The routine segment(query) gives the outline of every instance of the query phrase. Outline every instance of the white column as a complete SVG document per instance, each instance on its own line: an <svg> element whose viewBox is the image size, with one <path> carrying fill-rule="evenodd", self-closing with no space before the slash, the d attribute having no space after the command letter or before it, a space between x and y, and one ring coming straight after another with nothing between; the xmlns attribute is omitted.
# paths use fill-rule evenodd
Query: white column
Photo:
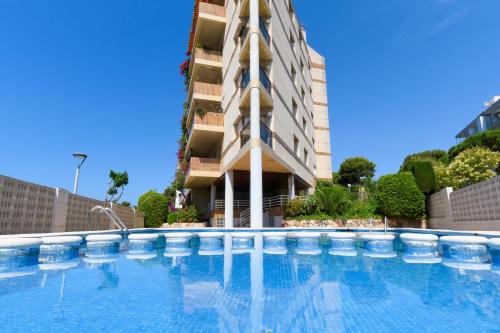
<svg viewBox="0 0 500 333"><path fill-rule="evenodd" d="M215 184L211 184L210 193L210 210L214 210L215 208L216 192L216 188Z"/></svg>
<svg viewBox="0 0 500 333"><path fill-rule="evenodd" d="M225 174L225 228L233 228L234 200L234 192L233 194L234 186L234 174L233 170L228 170Z"/></svg>
<svg viewBox="0 0 500 333"><path fill-rule="evenodd" d="M288 176L288 194L290 199L294 199L296 194L295 189L295 176L292 174Z"/></svg>
<svg viewBox="0 0 500 333"><path fill-rule="evenodd" d="M250 0L250 71L251 89L250 112L251 143L250 162L250 172L251 222L251 228L262 228L263 222L263 212L262 201L263 197L262 190L262 149L260 145L260 98L259 71L260 67L259 52L259 0Z"/></svg>

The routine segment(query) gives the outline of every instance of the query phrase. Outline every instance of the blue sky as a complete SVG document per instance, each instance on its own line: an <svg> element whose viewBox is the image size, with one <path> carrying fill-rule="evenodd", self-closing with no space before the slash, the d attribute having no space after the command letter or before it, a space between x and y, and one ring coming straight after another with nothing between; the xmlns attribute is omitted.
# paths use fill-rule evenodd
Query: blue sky
<svg viewBox="0 0 500 333"><path fill-rule="evenodd" d="M0 0L0 174L6 175L50 186L71 189L76 162L71 155L74 151L84 151L90 155L81 173L80 194L102 199L106 191L108 170L128 170L130 182L123 199L136 202L138 196L149 189L163 190L170 182L175 168L175 156L184 92L178 68L184 57L192 14L192 1L143 0ZM447 148L454 144L454 135L482 110L484 102L500 92L500 52L498 16L500 4L494 0L295 0L297 12L308 33L308 42L327 58L332 146L335 170L346 157L363 155L377 163L377 175L395 172L406 154L426 149Z"/></svg>

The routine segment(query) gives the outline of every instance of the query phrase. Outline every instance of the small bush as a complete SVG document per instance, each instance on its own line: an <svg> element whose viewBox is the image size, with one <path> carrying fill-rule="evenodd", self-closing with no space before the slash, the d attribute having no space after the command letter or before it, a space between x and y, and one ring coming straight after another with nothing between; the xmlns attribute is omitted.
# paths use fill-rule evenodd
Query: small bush
<svg viewBox="0 0 500 333"><path fill-rule="evenodd" d="M377 213L378 207L377 202L374 198L370 198L367 200L358 200L354 201L347 211L341 218L348 219L363 219L374 218L378 218L381 216Z"/></svg>
<svg viewBox="0 0 500 333"><path fill-rule="evenodd" d="M340 216L346 212L349 208L352 203L352 198L350 194L342 187L338 185L334 185L330 187L325 187L318 190L315 194L317 202L317 208L318 212L321 212L333 217Z"/></svg>
<svg viewBox="0 0 500 333"><path fill-rule="evenodd" d="M167 220L168 224L173 224L177 222L178 218L178 213L176 212L170 212L168 215Z"/></svg>
<svg viewBox="0 0 500 333"><path fill-rule="evenodd" d="M304 200L296 198L288 201L285 207L285 218L291 218L296 217L302 215L307 215L304 211L303 202Z"/></svg>
<svg viewBox="0 0 500 333"><path fill-rule="evenodd" d="M199 220L199 213L195 206L191 205L187 207L182 209L181 209L177 212L178 222L181 223L197 223Z"/></svg>
<svg viewBox="0 0 500 333"><path fill-rule="evenodd" d="M152 227L159 227L166 222L167 218L168 210L168 202L167 198L163 195L159 193L153 191L149 191L141 196L138 201L138 208L144 215L145 223L145 227L151 228Z"/></svg>
<svg viewBox="0 0 500 333"><path fill-rule="evenodd" d="M408 218L415 219L422 218L425 212L425 197L418 187L415 178L412 173L406 172L381 177L378 183L377 190L377 197L379 206L382 213L388 217L401 218Z"/></svg>

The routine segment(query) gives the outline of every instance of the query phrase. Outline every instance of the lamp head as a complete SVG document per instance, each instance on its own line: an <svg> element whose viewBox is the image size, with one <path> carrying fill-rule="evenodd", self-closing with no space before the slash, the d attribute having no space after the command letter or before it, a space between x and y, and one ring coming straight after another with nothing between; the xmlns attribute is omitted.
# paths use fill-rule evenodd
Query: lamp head
<svg viewBox="0 0 500 333"><path fill-rule="evenodd" d="M87 158L87 154L81 153L73 153L73 157L80 159L85 159Z"/></svg>

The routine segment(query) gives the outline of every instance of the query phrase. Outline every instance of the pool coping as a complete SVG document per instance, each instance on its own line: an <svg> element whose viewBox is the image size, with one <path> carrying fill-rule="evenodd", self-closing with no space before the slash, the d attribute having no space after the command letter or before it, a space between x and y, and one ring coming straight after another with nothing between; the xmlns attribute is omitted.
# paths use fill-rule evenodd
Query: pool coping
<svg viewBox="0 0 500 333"><path fill-rule="evenodd" d="M179 228L147 228L129 229L129 234L137 233L152 232L159 233L182 232L189 232L195 234L208 231L231 232L267 232L271 231L276 232L286 232L291 236L297 232L319 232L323 234L335 231L366 232L370 232L370 228L260 228L256 229L244 228L216 228L208 227L203 229ZM387 228L387 232L403 232L424 233L442 235L482 236L489 238L495 238L500 237L500 232L496 231L464 231L441 229L400 228ZM122 230L111 229L110 230L92 231L61 232L51 233L18 234L0 235L0 239L19 238L36 238L62 236L79 236L84 237L88 235L109 234L117 234L122 235ZM372 228L371 231L377 233L384 232L384 228Z"/></svg>

